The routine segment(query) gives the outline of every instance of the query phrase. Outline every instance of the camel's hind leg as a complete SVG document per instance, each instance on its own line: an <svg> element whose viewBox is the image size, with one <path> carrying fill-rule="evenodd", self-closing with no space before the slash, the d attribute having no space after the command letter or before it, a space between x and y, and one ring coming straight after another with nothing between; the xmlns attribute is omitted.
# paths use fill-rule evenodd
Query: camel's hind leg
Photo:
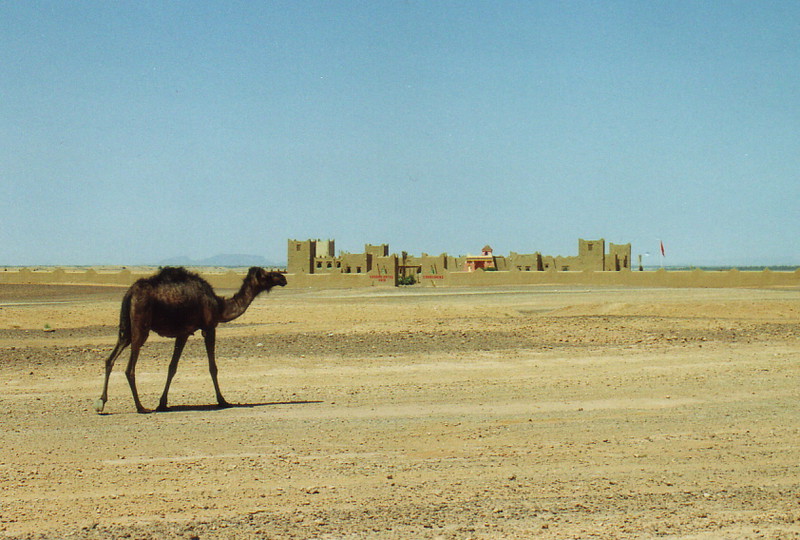
<svg viewBox="0 0 800 540"><path fill-rule="evenodd" d="M125 373L131 389L137 412L142 413L151 412L143 406L139 398L135 378L135 369L141 347L143 346L148 336L148 332L134 330L134 336L132 337L130 358Z"/></svg>
<svg viewBox="0 0 800 540"><path fill-rule="evenodd" d="M104 384L101 396L94 404L94 408L97 413L102 413L108 398L108 390L109 380L115 361L123 351L131 342L121 337L120 337L115 347L106 361L105 366L105 377Z"/></svg>
<svg viewBox="0 0 800 540"><path fill-rule="evenodd" d="M165 387L156 410L159 411L163 411L167 410L168 393L171 382L176 372L179 359L186 343L188 339L188 336L179 336L175 342L173 355L168 370L168 374Z"/></svg>

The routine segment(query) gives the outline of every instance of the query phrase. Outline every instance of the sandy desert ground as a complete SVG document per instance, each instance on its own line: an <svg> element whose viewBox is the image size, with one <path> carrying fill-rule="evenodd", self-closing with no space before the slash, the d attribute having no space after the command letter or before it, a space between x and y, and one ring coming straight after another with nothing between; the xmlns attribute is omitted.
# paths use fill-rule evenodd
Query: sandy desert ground
<svg viewBox="0 0 800 540"><path fill-rule="evenodd" d="M121 289L112 287L0 285L0 434L0 536L35 539L173 538L177 539L336 538L800 538L800 290L571 288L421 289L325 291L277 290L258 298L243 317L218 329L220 384L233 408L216 410L201 337L191 338L172 386L169 412L137 415L123 372L127 355L120 359L112 377L106 415L96 415L91 406L101 391L103 363L115 341ZM156 336L146 344L136 372L144 405L155 407L163 385L172 342Z"/></svg>

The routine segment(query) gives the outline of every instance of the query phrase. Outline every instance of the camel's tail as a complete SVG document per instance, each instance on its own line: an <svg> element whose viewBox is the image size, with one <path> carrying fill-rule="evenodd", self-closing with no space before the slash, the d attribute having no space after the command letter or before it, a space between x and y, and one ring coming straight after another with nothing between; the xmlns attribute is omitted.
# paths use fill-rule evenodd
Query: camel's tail
<svg viewBox="0 0 800 540"><path fill-rule="evenodd" d="M127 294L123 297L120 314L119 335L119 341L125 343L130 343L131 339L131 316L130 311L132 294Z"/></svg>

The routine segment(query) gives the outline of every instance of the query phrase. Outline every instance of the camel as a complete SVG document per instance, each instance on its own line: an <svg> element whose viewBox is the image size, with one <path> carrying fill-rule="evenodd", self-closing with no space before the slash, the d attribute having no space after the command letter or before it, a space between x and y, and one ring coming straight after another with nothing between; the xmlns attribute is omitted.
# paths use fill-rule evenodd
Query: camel
<svg viewBox="0 0 800 540"><path fill-rule="evenodd" d="M137 412L142 413L151 412L140 403L135 380L135 369L139 353L151 330L162 336L176 339L165 386L156 411L167 410L167 398L170 384L176 372L179 358L188 339L195 331L201 330L204 337L210 372L216 394L217 402L220 408L231 406L221 394L217 378L217 367L215 357L215 336L218 323L231 321L242 315L257 295L276 286L285 286L287 282L284 274L257 267L250 268L239 291L232 298L223 298L216 295L210 284L199 276L181 267L165 267L153 276L137 280L128 290L122 300L118 340L105 364L105 379L101 397L95 401L94 409L102 414L107 398L109 379L115 361L127 346L131 346L130 357L125 373L131 389Z"/></svg>

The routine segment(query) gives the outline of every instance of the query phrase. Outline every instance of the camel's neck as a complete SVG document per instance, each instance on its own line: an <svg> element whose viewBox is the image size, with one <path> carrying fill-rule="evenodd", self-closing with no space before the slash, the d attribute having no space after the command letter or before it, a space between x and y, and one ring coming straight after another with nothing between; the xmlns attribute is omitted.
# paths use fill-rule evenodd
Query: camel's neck
<svg viewBox="0 0 800 540"><path fill-rule="evenodd" d="M233 297L223 299L222 304L222 310L220 318L220 322L227 322L237 318L245 312L258 293L253 288L246 283L244 283L239 291Z"/></svg>

